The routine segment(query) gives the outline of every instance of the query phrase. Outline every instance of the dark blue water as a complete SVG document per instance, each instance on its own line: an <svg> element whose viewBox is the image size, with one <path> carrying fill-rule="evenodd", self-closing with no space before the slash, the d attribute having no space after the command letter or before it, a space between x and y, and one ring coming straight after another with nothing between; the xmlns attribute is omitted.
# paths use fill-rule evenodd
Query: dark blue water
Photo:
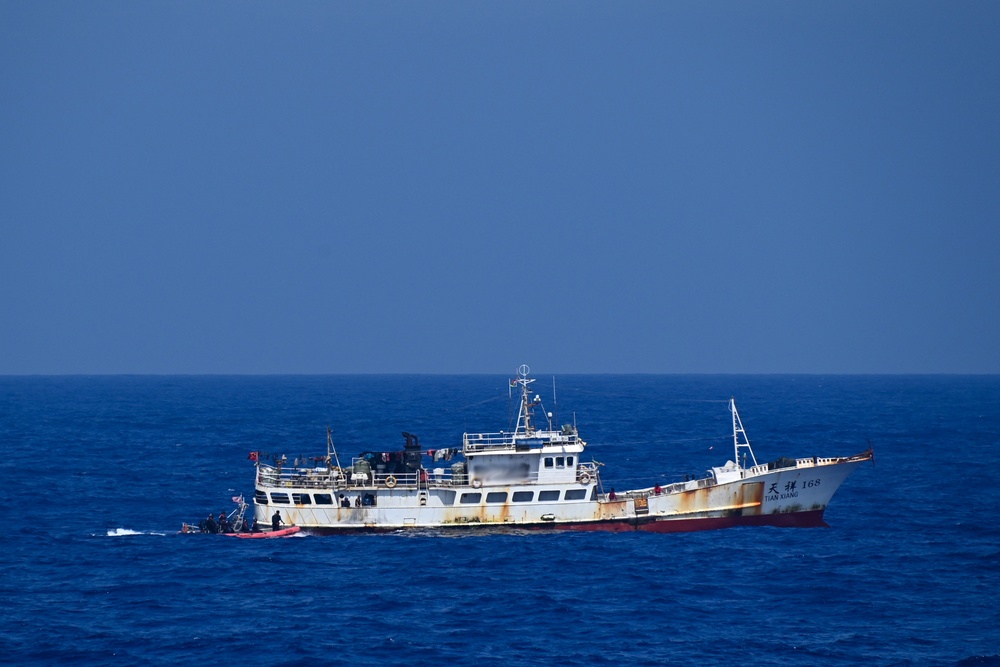
<svg viewBox="0 0 1000 667"><path fill-rule="evenodd" d="M112 377L0 378L0 440L4 455L0 581L0 662L9 664L496 665L1000 665L1000 487L994 469L1000 456L1000 377L641 376L567 376L558 379L557 422L577 421L591 456L604 463L605 484L621 488L680 478L731 458L731 424L725 401L733 394L758 457L854 454L874 444L877 465L861 467L841 488L825 515L831 529L743 528L701 533L389 534L254 541L176 534L181 522L230 508L233 494L252 495L251 449L306 456L324 452L326 427L332 427L341 456L403 445L401 431L416 432L425 448L457 445L464 430L504 430L509 410L505 377L366 376L358 377ZM536 385L543 397L552 395L547 377Z"/></svg>

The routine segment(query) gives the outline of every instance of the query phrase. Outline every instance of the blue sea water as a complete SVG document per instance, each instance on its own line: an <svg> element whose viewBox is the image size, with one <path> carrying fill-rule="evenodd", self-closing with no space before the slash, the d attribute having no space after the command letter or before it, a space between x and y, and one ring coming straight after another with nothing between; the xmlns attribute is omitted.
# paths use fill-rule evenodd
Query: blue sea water
<svg viewBox="0 0 1000 667"><path fill-rule="evenodd" d="M590 456L602 462L605 485L621 489L682 478L732 458L731 424L725 401L733 394L759 461L785 456L850 455L874 445L877 464L863 466L842 486L826 513L829 529L742 528L689 534L609 533L412 533L250 540L176 534L182 522L230 508L232 495L252 496L251 449L305 456L324 453L328 425L343 459L366 449L401 447L401 431L416 433L425 448L455 446L464 431L496 431L509 427L508 378L495 376L95 377L0 377L0 435L4 456L2 560L0 564L0 664L156 665L246 664L259 665L651 665L1000 665L1000 485L991 470L1000 455L1000 376L561 376L554 404L548 377L535 384L558 423L577 422Z"/></svg>

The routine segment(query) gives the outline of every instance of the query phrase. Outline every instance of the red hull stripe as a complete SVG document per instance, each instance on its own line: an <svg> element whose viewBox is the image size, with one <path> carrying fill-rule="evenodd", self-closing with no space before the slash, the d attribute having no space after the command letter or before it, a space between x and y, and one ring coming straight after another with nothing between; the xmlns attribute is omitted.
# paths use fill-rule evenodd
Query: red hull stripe
<svg viewBox="0 0 1000 667"><path fill-rule="evenodd" d="M823 519L823 509L814 511L747 516L681 519L667 520L624 520L609 524L605 522L595 522L558 526L563 529L590 531L628 531L637 530L660 533L691 532L745 526L795 527L804 528L829 527Z"/></svg>
<svg viewBox="0 0 1000 667"><path fill-rule="evenodd" d="M387 528L348 526L342 528L320 527L304 527L311 534L336 534L407 531L412 530L434 531L439 530L498 530L502 531L535 530L559 530L624 532L637 530L660 533L691 532L743 526L763 526L808 528L829 527L823 518L824 510L802 512L747 516L662 520L646 519L624 519L613 521L599 521L575 523L520 525L489 523L455 524L435 527Z"/></svg>
<svg viewBox="0 0 1000 667"><path fill-rule="evenodd" d="M291 527L275 531L252 533L228 533L227 535L245 539L261 539L286 537L297 533L302 529L298 526L293 526Z"/></svg>

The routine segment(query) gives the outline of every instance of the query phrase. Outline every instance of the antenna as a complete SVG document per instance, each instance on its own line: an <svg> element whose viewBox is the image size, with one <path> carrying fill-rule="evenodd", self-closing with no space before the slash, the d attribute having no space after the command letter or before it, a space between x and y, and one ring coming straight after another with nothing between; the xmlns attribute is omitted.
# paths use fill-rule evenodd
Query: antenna
<svg viewBox="0 0 1000 667"><path fill-rule="evenodd" d="M549 425L550 430L552 430L552 419L551 415L554 414L555 416L556 424L558 424L558 414L556 392L556 385L555 376L552 377L553 395L553 410L550 414Z"/></svg>

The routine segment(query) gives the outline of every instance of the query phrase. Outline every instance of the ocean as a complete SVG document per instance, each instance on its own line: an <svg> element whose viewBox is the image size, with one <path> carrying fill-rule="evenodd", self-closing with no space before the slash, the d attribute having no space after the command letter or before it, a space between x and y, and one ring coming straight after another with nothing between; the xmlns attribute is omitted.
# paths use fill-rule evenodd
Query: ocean
<svg viewBox="0 0 1000 667"><path fill-rule="evenodd" d="M392 376L190 376L0 377L0 441L4 455L2 561L0 565L0 663L23 665L494 665L885 665L1000 666L1000 484L988 471L1000 455L1000 376L746 376L572 375L540 378L534 386L558 423L576 423L588 447L582 460L600 460L604 485L620 489L674 481L732 459L732 425L726 402L733 395L757 458L851 455L874 446L875 464L862 466L842 485L826 512L827 529L738 528L696 533L422 532L253 540L178 534L181 523L232 508L233 495L253 496L253 449L298 457L324 454L328 426L343 461L367 449L402 448L402 431L417 434L425 449L460 445L462 432L507 430L511 408L507 376Z"/></svg>

